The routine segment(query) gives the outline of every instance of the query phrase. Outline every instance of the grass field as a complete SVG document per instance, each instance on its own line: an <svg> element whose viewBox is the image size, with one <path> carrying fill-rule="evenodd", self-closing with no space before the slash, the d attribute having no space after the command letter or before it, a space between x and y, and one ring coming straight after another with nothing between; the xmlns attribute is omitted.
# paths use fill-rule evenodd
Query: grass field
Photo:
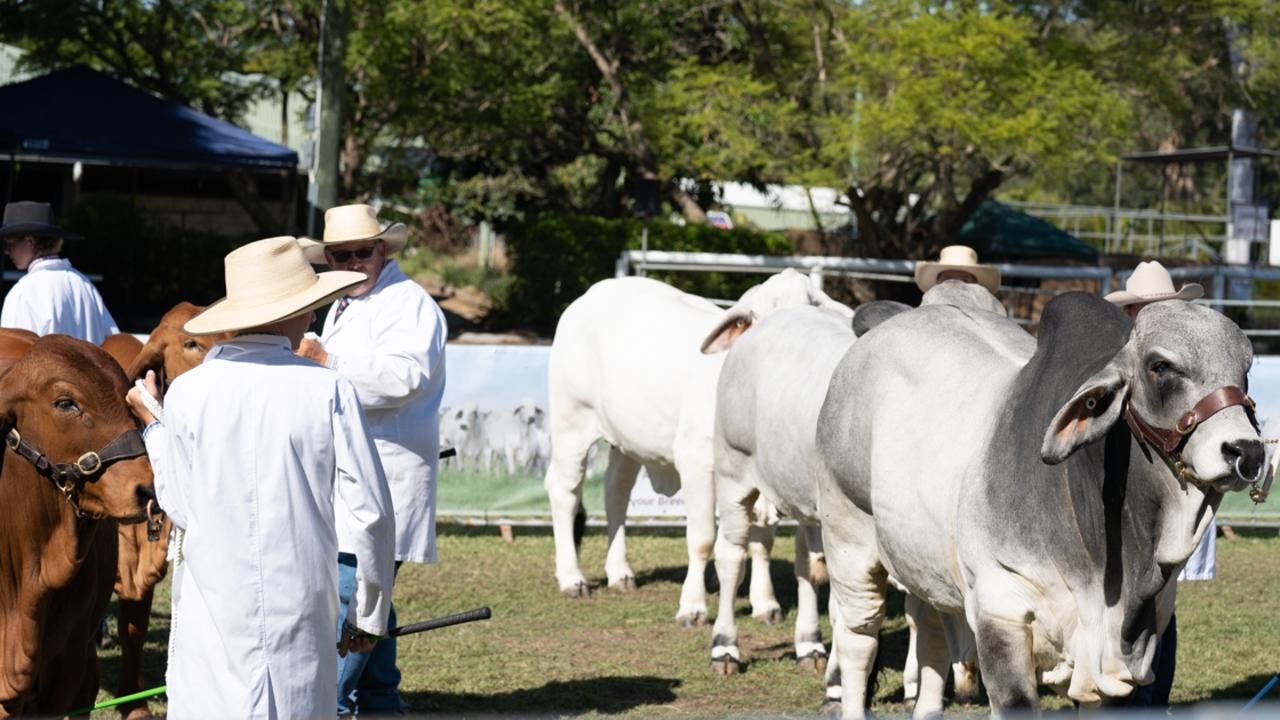
<svg viewBox="0 0 1280 720"><path fill-rule="evenodd" d="M772 573L788 618L783 625L768 627L750 619L744 596L737 603L746 666L741 676L715 677L708 671L710 628L684 629L673 621L686 557L681 533L650 531L628 537L631 559L640 587L633 595L597 588L589 599L572 601L560 596L553 578L553 542L548 532L518 528L515 544L504 544L495 529L440 528L440 564L429 567L410 565L402 570L395 593L399 615L405 623L489 604L494 619L402 639L399 650L405 696L414 713L459 715L500 714L540 715L621 714L632 716L813 716L821 699L822 679L797 670L792 652L795 593L791 572L792 538L788 533L778 539ZM1179 657L1173 700L1182 705L1218 699L1238 708L1280 670L1280 597L1280 539L1271 531L1218 542L1218 580L1183 584L1178 595ZM906 638L900 598L892 598L883 638L887 667L881 676L875 709L886 714L898 713ZM168 582L161 587L146 656L149 685L162 684L168 613ZM592 530L584 540L582 558L589 579L601 581L605 549L604 533ZM103 687L114 687L117 657L114 650L103 654ZM1065 707L1063 700L1051 699L1048 707ZM982 712L978 707L961 709L965 714Z"/></svg>

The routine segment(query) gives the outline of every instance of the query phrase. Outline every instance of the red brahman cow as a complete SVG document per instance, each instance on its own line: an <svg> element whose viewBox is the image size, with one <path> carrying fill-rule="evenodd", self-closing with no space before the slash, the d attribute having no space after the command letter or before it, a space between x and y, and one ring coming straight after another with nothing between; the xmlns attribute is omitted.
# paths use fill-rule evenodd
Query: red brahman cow
<svg viewBox="0 0 1280 720"><path fill-rule="evenodd" d="M148 541L145 525L120 525L118 534L119 550L115 591L119 599L118 630L121 649L120 669L117 698L144 690L141 661L152 608L154 587L163 579L168 569L167 556L170 522L165 518L158 541ZM230 333L194 337L182 330L183 325L205 308L184 302L177 305L164 315L145 345L132 336L123 334L108 337L102 346L124 369L130 382L143 377L148 370L155 371L162 395L174 379L203 362L206 353L216 342L231 337ZM149 715L147 702L142 700L120 706L120 712L130 718Z"/></svg>
<svg viewBox="0 0 1280 720"><path fill-rule="evenodd" d="M142 522L154 497L152 472L134 418L124 400L128 385L122 372L105 352L90 343L59 334L36 339L22 331L0 330L0 429L7 446L0 458L0 715L59 716L92 704L98 691L99 670L94 638L110 597L117 552L116 522Z"/></svg>

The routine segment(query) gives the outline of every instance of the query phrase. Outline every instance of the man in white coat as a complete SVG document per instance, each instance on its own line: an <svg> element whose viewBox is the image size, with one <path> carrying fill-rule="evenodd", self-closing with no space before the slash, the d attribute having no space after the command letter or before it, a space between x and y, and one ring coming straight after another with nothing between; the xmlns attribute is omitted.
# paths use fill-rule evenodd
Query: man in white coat
<svg viewBox="0 0 1280 720"><path fill-rule="evenodd" d="M435 563L435 504L439 446L439 414L445 383L446 321L439 307L422 287L405 275L390 255L405 247L408 228L398 222L382 230L372 206L356 204L328 209L322 241L299 241L313 263L367 274L368 280L352 289L329 309L320 341L305 339L297 352L339 372L353 383L368 420L392 492L397 531L395 559L400 562ZM407 710L398 692L399 676L394 640L379 643L369 655L354 653L339 661L339 713L388 714ZM343 604L349 600L351 581L360 568L358 559L344 553L339 559Z"/></svg>
<svg viewBox="0 0 1280 720"><path fill-rule="evenodd" d="M6 204L0 232L6 253L17 269L28 271L6 295L0 314L0 327L25 329L40 335L62 333L100 345L107 336L119 332L116 322L106 308L98 291L84 275L74 269L68 260L59 257L64 239L80 237L55 225L50 204L24 201Z"/></svg>
<svg viewBox="0 0 1280 720"><path fill-rule="evenodd" d="M281 237L253 242L230 253L225 259L227 296L185 324L190 334L241 331L235 338L214 345L201 365L177 379L166 394L164 408L155 406L154 374L147 373L152 398L134 388L129 403L148 425L144 434L156 476L156 495L176 529L167 687L169 717L310 718L336 715L336 652L371 649L377 636L387 634L393 576L394 524L390 493L353 385L337 373L293 354L317 308L366 279L353 271L315 274L294 238ZM360 561L351 611L339 636L338 577L333 559L342 550Z"/></svg>

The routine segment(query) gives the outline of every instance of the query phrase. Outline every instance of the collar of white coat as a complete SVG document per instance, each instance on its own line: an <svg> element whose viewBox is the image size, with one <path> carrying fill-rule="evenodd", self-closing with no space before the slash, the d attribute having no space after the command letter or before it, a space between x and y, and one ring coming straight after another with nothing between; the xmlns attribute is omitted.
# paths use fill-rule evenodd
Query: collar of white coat
<svg viewBox="0 0 1280 720"><path fill-rule="evenodd" d="M27 271L29 273L45 270L71 270L71 265L68 259L52 256L47 256L34 259L28 266Z"/></svg>
<svg viewBox="0 0 1280 720"><path fill-rule="evenodd" d="M228 359L251 353L271 352L281 350L292 353L291 341L285 336L270 334L244 334L215 344L206 355L205 361L219 357Z"/></svg>
<svg viewBox="0 0 1280 720"><path fill-rule="evenodd" d="M400 269L396 260L388 258L385 263L374 286L365 294L357 298L351 298L351 306L343 314L343 318L359 305L393 283L407 278ZM341 322L341 316L337 322Z"/></svg>

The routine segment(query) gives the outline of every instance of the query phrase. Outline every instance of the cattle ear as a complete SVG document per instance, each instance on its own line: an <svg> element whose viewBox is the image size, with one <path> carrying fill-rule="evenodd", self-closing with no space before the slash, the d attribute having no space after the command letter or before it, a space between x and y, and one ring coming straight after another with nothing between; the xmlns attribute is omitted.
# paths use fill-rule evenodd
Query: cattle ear
<svg viewBox="0 0 1280 720"><path fill-rule="evenodd" d="M703 342L700 349L703 354L712 354L727 351L742 334L751 327L754 317L750 311L743 309L731 308Z"/></svg>
<svg viewBox="0 0 1280 720"><path fill-rule="evenodd" d="M150 337L133 361L125 371L130 383L145 376L147 371L152 370L156 372L158 382L162 393L165 387L163 345Z"/></svg>
<svg viewBox="0 0 1280 720"><path fill-rule="evenodd" d="M1126 402L1129 390L1128 380L1114 360L1083 384L1069 401L1056 413L1045 434L1041 450L1041 458L1049 465L1060 463L1079 448L1104 437L1120 416Z"/></svg>

